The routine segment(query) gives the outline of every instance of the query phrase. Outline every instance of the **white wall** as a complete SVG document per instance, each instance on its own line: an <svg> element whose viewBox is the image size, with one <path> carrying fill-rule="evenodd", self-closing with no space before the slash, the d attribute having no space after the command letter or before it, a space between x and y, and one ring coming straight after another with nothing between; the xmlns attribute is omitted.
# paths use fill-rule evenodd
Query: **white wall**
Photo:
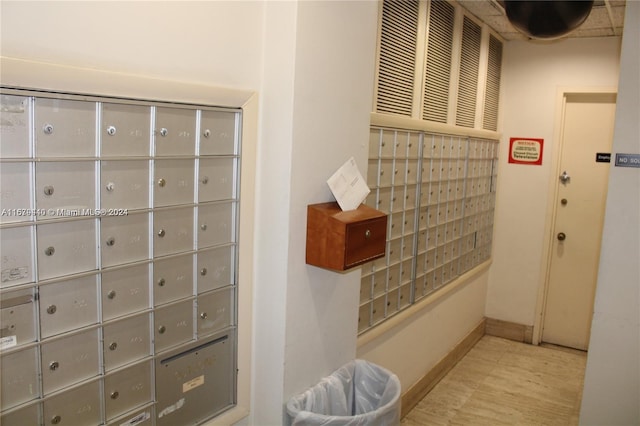
<svg viewBox="0 0 640 426"><path fill-rule="evenodd" d="M640 301L640 169L611 167L597 289L580 419L580 425L625 425L640 424ZM631 1L626 4L625 28L622 45L620 81L614 132L613 153L640 153L640 3Z"/></svg>
<svg viewBox="0 0 640 426"><path fill-rule="evenodd" d="M472 276L454 290L443 296L373 339L369 339L365 333L362 340L368 340L358 348L357 356L387 368L394 372L400 378L403 394L423 377L446 355L484 319L484 307L489 272L485 270Z"/></svg>
<svg viewBox="0 0 640 426"><path fill-rule="evenodd" d="M331 2L301 1L298 6L297 27L291 186L287 289L287 306L284 391L287 398L302 391L355 357L360 277L359 269L345 273L332 272L305 264L306 220L307 204L334 200L325 181L352 155L364 174L367 166L369 131L369 114L372 98L377 21L377 3L369 1L361 2Z"/></svg>
<svg viewBox="0 0 640 426"><path fill-rule="evenodd" d="M306 209L308 204L334 200L325 180L352 155L364 171L367 163L369 114L373 82L377 6L375 2L302 2L266 2L265 67L262 98L263 138L266 143L261 148L259 200L260 210L257 251L259 273L256 286L255 337L256 345L253 424L276 425L282 423L283 403L355 357L360 273L356 271L341 274L305 265Z"/></svg>
<svg viewBox="0 0 640 426"><path fill-rule="evenodd" d="M297 2L265 2L265 12L263 81L260 90L261 132L260 136L257 192L258 214L256 231L256 284L254 290L254 338L252 396L252 411L248 424L278 425L282 418L284 378L285 329L287 313L288 239L291 175L293 111L297 17Z"/></svg>
<svg viewBox="0 0 640 426"><path fill-rule="evenodd" d="M223 85L231 87L256 89L260 83L262 52L263 3L259 1L237 2L197 2L183 1L163 2L73 1L2 1L1 51L3 56L157 77L165 79Z"/></svg>
<svg viewBox="0 0 640 426"><path fill-rule="evenodd" d="M544 274L542 257L547 238L545 231L548 209L547 203L551 180L556 178L551 162L556 147L555 134L556 107L560 88L616 88L618 79L619 38L570 39L549 43L535 43L523 41L512 41L505 44L503 68L502 122L503 136L501 143L494 234L493 263L490 271L486 310L487 317L533 326L535 319L537 298ZM543 163L540 167L507 164L509 137L531 137L544 139Z"/></svg>

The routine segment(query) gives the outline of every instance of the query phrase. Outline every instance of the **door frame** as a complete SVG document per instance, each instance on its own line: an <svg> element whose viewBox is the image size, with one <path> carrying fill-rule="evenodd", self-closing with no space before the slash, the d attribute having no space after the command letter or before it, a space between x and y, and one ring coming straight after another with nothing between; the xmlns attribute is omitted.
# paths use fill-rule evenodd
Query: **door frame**
<svg viewBox="0 0 640 426"><path fill-rule="evenodd" d="M556 200L559 189L559 182L557 178L561 173L560 155L563 147L563 136L564 118L567 96L579 94L610 95L617 95L618 87L610 87L559 87L556 92L556 103L553 134L554 138L550 158L551 164L549 168L550 173L544 234L540 280L535 312L535 317L532 338L532 344L537 345L541 343L542 339L543 323L547 297L552 256L552 248L555 241L555 219L557 208Z"/></svg>

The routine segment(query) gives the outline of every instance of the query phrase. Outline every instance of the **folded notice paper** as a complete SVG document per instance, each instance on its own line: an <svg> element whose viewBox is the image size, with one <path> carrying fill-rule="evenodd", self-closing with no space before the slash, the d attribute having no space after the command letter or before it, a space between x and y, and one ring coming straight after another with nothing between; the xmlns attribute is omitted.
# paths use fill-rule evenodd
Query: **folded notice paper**
<svg viewBox="0 0 640 426"><path fill-rule="evenodd" d="M343 211L356 210L370 192L363 177L359 171L353 156L329 178L327 182L336 200Z"/></svg>

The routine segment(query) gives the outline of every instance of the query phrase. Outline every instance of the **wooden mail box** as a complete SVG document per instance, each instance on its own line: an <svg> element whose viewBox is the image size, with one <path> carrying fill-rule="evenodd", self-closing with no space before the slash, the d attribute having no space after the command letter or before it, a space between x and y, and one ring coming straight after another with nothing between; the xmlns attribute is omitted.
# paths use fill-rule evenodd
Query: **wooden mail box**
<svg viewBox="0 0 640 426"><path fill-rule="evenodd" d="M339 271L343 271L381 257L385 255L387 220L386 214L362 204L356 210L342 211L336 202L308 205L307 219L306 263L316 266Z"/></svg>

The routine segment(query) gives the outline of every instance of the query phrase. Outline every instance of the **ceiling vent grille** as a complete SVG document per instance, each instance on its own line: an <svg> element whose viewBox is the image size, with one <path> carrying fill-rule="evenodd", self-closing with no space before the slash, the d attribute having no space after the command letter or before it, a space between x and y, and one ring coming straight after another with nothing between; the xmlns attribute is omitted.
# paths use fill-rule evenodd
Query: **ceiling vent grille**
<svg viewBox="0 0 640 426"><path fill-rule="evenodd" d="M453 45L455 8L450 4L443 1L435 1L430 3L429 30L427 45L423 103L423 120L445 123L447 122L449 99L451 64Z"/></svg>
<svg viewBox="0 0 640 426"><path fill-rule="evenodd" d="M465 16L463 25L461 55L457 103L456 125L460 126L473 128L475 123L475 116L477 93L478 76L480 60L481 34L481 27L470 19Z"/></svg>
<svg viewBox="0 0 640 426"><path fill-rule="evenodd" d="M496 131L498 123L499 99L501 71L502 57L502 43L491 34L489 44L487 76L484 106L483 129Z"/></svg>
<svg viewBox="0 0 640 426"><path fill-rule="evenodd" d="M414 0L410 1L385 1L383 5L383 12L380 43L380 56L377 99L377 111L408 116L412 116L417 42L419 1Z"/></svg>

